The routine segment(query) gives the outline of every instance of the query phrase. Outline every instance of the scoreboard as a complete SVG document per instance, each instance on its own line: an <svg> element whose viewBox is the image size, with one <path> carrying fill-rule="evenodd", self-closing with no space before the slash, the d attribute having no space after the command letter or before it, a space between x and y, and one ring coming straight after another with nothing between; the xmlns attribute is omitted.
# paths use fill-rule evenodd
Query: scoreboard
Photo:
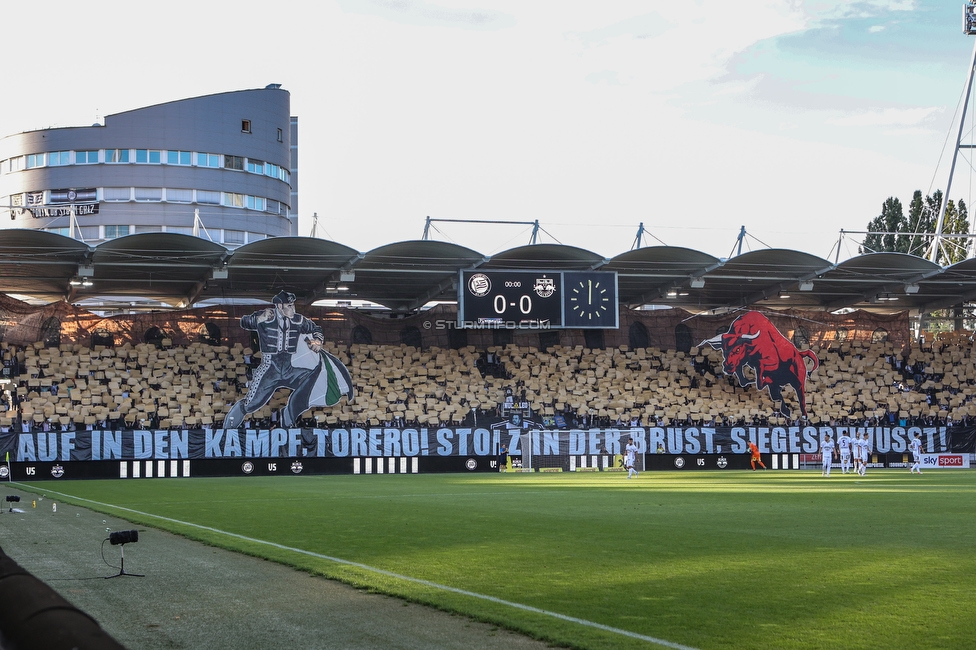
<svg viewBox="0 0 976 650"><path fill-rule="evenodd" d="M619 318L616 272L584 271L467 270L466 270L461 270L458 297L458 327L465 328L541 329L554 328L619 328Z"/></svg>

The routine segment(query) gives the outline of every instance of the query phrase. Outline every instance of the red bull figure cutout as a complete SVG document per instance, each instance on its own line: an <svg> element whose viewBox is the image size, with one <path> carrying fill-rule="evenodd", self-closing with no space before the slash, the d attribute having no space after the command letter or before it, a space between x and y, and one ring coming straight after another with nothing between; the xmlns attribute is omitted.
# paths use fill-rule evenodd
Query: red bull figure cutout
<svg viewBox="0 0 976 650"><path fill-rule="evenodd" d="M731 323L727 332L702 342L700 346L707 345L723 352L723 373L737 377L740 386L755 385L758 390L768 390L771 398L780 404L780 414L790 418L791 410L783 398L782 388L789 385L793 388L798 400L802 417L807 418L804 388L808 372L805 359L812 361L811 373L819 367L819 359L812 350L798 350L792 342L780 333L764 314L756 311L748 311L738 317ZM748 378L744 371L747 366L753 370L755 378Z"/></svg>

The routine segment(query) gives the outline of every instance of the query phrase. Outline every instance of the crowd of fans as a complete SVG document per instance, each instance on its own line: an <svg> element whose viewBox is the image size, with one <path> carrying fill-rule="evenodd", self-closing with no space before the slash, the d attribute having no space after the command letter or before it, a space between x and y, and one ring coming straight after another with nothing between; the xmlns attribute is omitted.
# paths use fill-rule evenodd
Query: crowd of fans
<svg viewBox="0 0 976 650"><path fill-rule="evenodd" d="M889 343L843 342L816 351L821 366L806 379L807 419L801 419L797 397L790 388L783 391L791 419L783 417L767 393L722 373L722 353L707 347L686 352L645 348L596 349L556 347L546 350L516 346L448 349L369 345L326 346L350 369L357 399L328 408L314 408L303 414L301 426L337 428L388 426L407 427L476 426L517 414L536 425L550 427L657 426L769 426L807 423L882 426L976 424L976 359L968 336L948 336L928 347L916 345L897 350ZM21 348L0 342L0 431L54 431L87 428L219 428L228 410L243 396L261 355L249 349L199 343L178 347L167 341L88 349L74 344L48 348L39 343ZM242 426L260 428L275 426L289 391L279 389L270 403L248 418Z"/></svg>

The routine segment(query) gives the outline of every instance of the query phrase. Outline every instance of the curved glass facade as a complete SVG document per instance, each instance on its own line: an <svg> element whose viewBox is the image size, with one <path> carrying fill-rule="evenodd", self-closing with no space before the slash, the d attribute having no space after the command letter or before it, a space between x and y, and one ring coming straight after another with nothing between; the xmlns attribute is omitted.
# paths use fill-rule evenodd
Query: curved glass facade
<svg viewBox="0 0 976 650"><path fill-rule="evenodd" d="M268 237L297 235L297 118L290 116L290 94L275 85L262 89L237 91L175 101L107 116L103 125L49 129L11 135L0 140L0 227L48 230L90 242L143 232L195 233L231 248Z"/></svg>

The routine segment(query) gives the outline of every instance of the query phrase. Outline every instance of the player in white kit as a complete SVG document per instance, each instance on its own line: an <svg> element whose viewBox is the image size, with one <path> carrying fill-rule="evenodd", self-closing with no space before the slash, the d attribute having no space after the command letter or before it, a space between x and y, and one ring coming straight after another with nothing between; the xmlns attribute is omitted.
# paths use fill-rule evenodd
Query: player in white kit
<svg viewBox="0 0 976 650"><path fill-rule="evenodd" d="M625 466L628 471L628 479L638 475L638 472L635 468L636 456L638 449L632 438L630 438L625 449Z"/></svg>
<svg viewBox="0 0 976 650"><path fill-rule="evenodd" d="M851 447L852 439L845 431L837 438L837 446L839 450L841 470L843 474L849 473L851 470Z"/></svg>
<svg viewBox="0 0 976 650"><path fill-rule="evenodd" d="M866 473L866 466L869 461L872 445L869 439L869 435L866 431L862 436L862 438L859 442L860 448L860 456L861 460L859 470L860 475L864 476Z"/></svg>
<svg viewBox="0 0 976 650"><path fill-rule="evenodd" d="M915 437L910 442L909 447L913 456L913 463L911 469L911 473L916 473L921 474L921 455L922 445L919 433L915 433Z"/></svg>
<svg viewBox="0 0 976 650"><path fill-rule="evenodd" d="M835 454L835 444L832 439L830 434L825 434L823 441L821 442L820 449L822 455L823 467L822 476L830 476L831 465Z"/></svg>

